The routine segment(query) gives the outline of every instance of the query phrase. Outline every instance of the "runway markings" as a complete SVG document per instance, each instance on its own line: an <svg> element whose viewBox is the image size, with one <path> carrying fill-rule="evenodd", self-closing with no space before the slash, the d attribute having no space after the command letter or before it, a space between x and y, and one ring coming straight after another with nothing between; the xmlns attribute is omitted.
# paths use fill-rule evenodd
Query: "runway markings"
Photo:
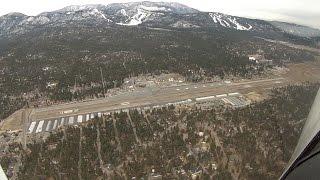
<svg viewBox="0 0 320 180"><path fill-rule="evenodd" d="M120 104L124 106L125 105L129 105L131 103L127 102L124 102Z"/></svg>
<svg viewBox="0 0 320 180"><path fill-rule="evenodd" d="M59 126L60 127L64 125L64 122L65 118L61 118L61 120Z"/></svg>
<svg viewBox="0 0 320 180"><path fill-rule="evenodd" d="M36 123L35 121L31 123L29 127L29 133L32 133L35 127Z"/></svg>
<svg viewBox="0 0 320 180"><path fill-rule="evenodd" d="M44 124L44 120L43 120L41 121L40 121L35 132L35 133L39 133L43 131L42 130Z"/></svg>
<svg viewBox="0 0 320 180"><path fill-rule="evenodd" d="M41 121L38 118L36 122L31 122L27 131L30 133L37 133L41 132L45 129L50 131L50 130L55 122L57 120L57 124L59 127L65 125L70 124L75 124L91 120L96 116L98 117L102 117L102 114L110 114L110 112L93 112L91 110L86 112L89 114L83 114L75 113L64 116L48 118ZM193 90L192 93L197 92L197 91L193 89L199 89L201 93L205 94L206 92L209 96L197 97L199 100L214 99L214 96L210 96L208 93L209 91L202 88L203 87L218 87L226 84L218 83L209 83L207 84L197 84L183 85L176 87L172 88L171 91L175 89L178 91ZM116 112L120 112L120 109L124 110L125 109L138 108L132 105L136 103L123 102L119 101L117 103L117 109L109 111ZM241 88L245 87L246 88L256 87L253 83L258 82L267 82L272 80L261 80L259 81L235 83L231 85L237 86L236 89ZM228 94L224 94L216 95L215 97L220 99L221 98L231 96L235 96L239 93L230 93ZM268 84L275 84L284 83L283 79L274 79ZM166 104L162 105L159 101L159 103L152 104L148 102L152 108L152 106L157 107L162 107ZM175 102L173 97L171 101L175 103L180 103L179 98ZM73 109L69 107L66 107L66 111ZM121 102L124 107L119 106ZM164 103L171 104L169 101ZM58 119L53 120L54 118L60 118ZM191 91L184 91L189 93ZM177 91L175 94L179 94ZM121 100L125 102L125 99ZM93 103L89 104L90 105L95 104ZM205 90L202 92L200 90ZM130 101L130 99L127 100Z"/></svg>
<svg viewBox="0 0 320 180"><path fill-rule="evenodd" d="M49 129L51 125L52 122L50 121L49 120L46 127L46 131L47 131L51 130Z"/></svg>
<svg viewBox="0 0 320 180"><path fill-rule="evenodd" d="M69 118L69 124L73 124L74 122L74 117L72 116L70 117Z"/></svg>
<svg viewBox="0 0 320 180"><path fill-rule="evenodd" d="M233 96L240 95L240 93L236 92L232 93L228 93L228 96Z"/></svg>
<svg viewBox="0 0 320 180"><path fill-rule="evenodd" d="M77 123L78 121L78 123L82 123L83 120L83 116L82 115L78 115Z"/></svg>
<svg viewBox="0 0 320 180"><path fill-rule="evenodd" d="M215 99L215 96L206 96L208 97L204 97L196 98L196 101L202 101L206 100Z"/></svg>
<svg viewBox="0 0 320 180"><path fill-rule="evenodd" d="M217 98L226 97L227 97L227 94L219 94L221 95L216 95Z"/></svg>
<svg viewBox="0 0 320 180"><path fill-rule="evenodd" d="M29 133L33 133L33 131L37 124L39 122L35 133L38 133L43 131L42 129L44 125L46 132L54 130L66 124L73 125L84 122L84 121L88 121L97 117L101 118L103 114L104 115L109 115L112 112L108 112L97 112L85 114L80 114L72 116L66 117L62 117L58 119L50 119L39 121L37 121L30 123L29 129ZM214 95L195 98L195 101L208 101L213 100L217 98L232 97L238 96L242 95L238 92L233 92L233 93ZM186 99L188 100L179 101L162 105L157 105L152 107L155 108L164 107L170 105L175 105L189 103L194 101L191 99ZM137 110L145 109L149 109L152 108L148 106L146 107L136 107ZM124 109L123 107L122 111L126 111L125 112L129 111L129 109ZM118 112L118 114L121 110L114 110L113 112Z"/></svg>
<svg viewBox="0 0 320 180"><path fill-rule="evenodd" d="M55 120L54 123L52 130L55 130L57 128L58 120Z"/></svg>

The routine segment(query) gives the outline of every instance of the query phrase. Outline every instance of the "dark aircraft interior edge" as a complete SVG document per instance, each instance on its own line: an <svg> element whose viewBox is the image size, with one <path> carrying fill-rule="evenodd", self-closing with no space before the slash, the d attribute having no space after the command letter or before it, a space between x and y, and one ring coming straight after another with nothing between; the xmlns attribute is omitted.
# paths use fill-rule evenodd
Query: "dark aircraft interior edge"
<svg viewBox="0 0 320 180"><path fill-rule="evenodd" d="M307 120L302 131L298 142L295 150L288 164L288 166L280 178L280 180L299 180L304 179L313 180L320 179L320 89L319 89L311 109ZM312 134L316 134L310 141L308 137L312 137ZM301 153L298 152L301 151Z"/></svg>
<svg viewBox="0 0 320 180"><path fill-rule="evenodd" d="M316 173L314 177L314 178L319 179L320 175L320 173L316 171L312 172L310 168L310 167L306 167L304 163L309 163L307 164L312 165L311 168L314 167L320 167L320 163L319 161L316 165L310 164L310 163L312 159L315 159L320 157L320 133L318 133L316 137L309 144L304 151L296 161L285 173L281 179L289 179L287 180L295 179L299 179L309 177L306 179L313 179L313 174L309 173ZM305 168L309 168L310 169L303 169ZM309 174L304 174L308 172ZM317 170L319 169L314 169Z"/></svg>

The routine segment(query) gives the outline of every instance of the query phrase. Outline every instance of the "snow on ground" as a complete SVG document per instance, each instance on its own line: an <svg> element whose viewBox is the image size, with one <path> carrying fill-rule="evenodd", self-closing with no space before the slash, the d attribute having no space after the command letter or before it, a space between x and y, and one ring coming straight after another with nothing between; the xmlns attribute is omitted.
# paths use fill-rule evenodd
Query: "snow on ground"
<svg viewBox="0 0 320 180"><path fill-rule="evenodd" d="M213 23L218 23L217 18L212 14L214 13L209 13L209 14L213 20L215 22Z"/></svg>
<svg viewBox="0 0 320 180"><path fill-rule="evenodd" d="M227 25L224 27L228 26L226 27L230 27L230 24L225 20L218 19L221 25L223 24ZM223 23L222 24L222 22L223 22Z"/></svg>
<svg viewBox="0 0 320 180"><path fill-rule="evenodd" d="M95 5L70 5L72 6L68 6L62 9L62 10L66 11L73 12L79 11L87 9L94 8Z"/></svg>
<svg viewBox="0 0 320 180"><path fill-rule="evenodd" d="M136 14L129 19L131 20L127 23L116 23L119 25L131 26L135 26L141 24L143 21L145 19L151 15L151 14L146 11L142 9L138 8L138 10L137 14Z"/></svg>
<svg viewBox="0 0 320 180"><path fill-rule="evenodd" d="M121 9L120 12L123 16L128 16L125 9Z"/></svg>
<svg viewBox="0 0 320 180"><path fill-rule="evenodd" d="M88 14L93 16L100 17L104 19L107 19L105 15L97 9L95 7L93 10L88 12Z"/></svg>
<svg viewBox="0 0 320 180"><path fill-rule="evenodd" d="M246 30L247 31L251 29L252 27L250 24L249 28L246 27L240 24L236 21L236 18L231 19L233 18L228 18L230 22L232 22L235 26L236 24L236 29L239 30Z"/></svg>
<svg viewBox="0 0 320 180"><path fill-rule="evenodd" d="M227 21L222 19L223 18L221 14L209 13L210 16L216 24L217 23L219 22L220 25L224 27L230 27L230 25Z"/></svg>
<svg viewBox="0 0 320 180"><path fill-rule="evenodd" d="M86 16L94 16L100 18L102 18L108 21L109 22L113 22L113 21L109 19L104 15L106 14L104 14L100 11L97 9L95 8L91 10L92 11L86 12L83 14Z"/></svg>
<svg viewBox="0 0 320 180"><path fill-rule="evenodd" d="M235 27L235 29L240 30L245 30L247 31L252 29L252 26L249 24L248 24L245 26L239 23L235 17L226 16L226 18L223 14L213 13L209 13L209 16L213 19L214 23L219 23L221 26L226 27ZM245 27L248 26L250 27Z"/></svg>
<svg viewBox="0 0 320 180"><path fill-rule="evenodd" d="M178 21L170 26L173 26L171 27L184 28L199 28L199 26L195 25L185 21Z"/></svg>
<svg viewBox="0 0 320 180"><path fill-rule="evenodd" d="M171 10L164 7L149 7L142 5L139 6L139 7L145 10L150 11L169 11Z"/></svg>
<svg viewBox="0 0 320 180"><path fill-rule="evenodd" d="M50 20L48 17L44 16L33 16L35 17L30 17L27 19L26 20L27 23L36 24L45 24L51 21Z"/></svg>
<svg viewBox="0 0 320 180"><path fill-rule="evenodd" d="M88 13L91 15L95 15L93 16L101 17L105 19L107 19L104 14L95 8L96 9L94 9Z"/></svg>
<svg viewBox="0 0 320 180"><path fill-rule="evenodd" d="M128 22L129 23L117 23L118 25L131 26L135 26L140 24L147 18L151 15L152 15L153 11L171 11L170 7L169 9L164 7L155 7L140 5L137 9L137 13L130 18ZM126 13L125 9L121 9L120 12L123 16L128 16L127 11Z"/></svg>

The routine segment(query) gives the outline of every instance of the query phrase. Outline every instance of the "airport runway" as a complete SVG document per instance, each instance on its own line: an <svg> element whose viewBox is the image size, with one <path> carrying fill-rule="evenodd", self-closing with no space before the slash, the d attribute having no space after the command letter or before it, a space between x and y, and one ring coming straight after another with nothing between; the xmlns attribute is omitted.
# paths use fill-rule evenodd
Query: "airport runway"
<svg viewBox="0 0 320 180"><path fill-rule="evenodd" d="M213 83L203 84L187 85L171 87L152 89L146 88L143 90L121 94L119 95L103 99L94 100L85 102L70 103L35 109L33 114L31 115L30 119L34 120L38 120L56 117L60 117L80 114L94 112L102 111L106 111L129 108L134 107L141 106L145 106L157 104L162 104L179 101L206 96L237 92L245 93L251 89L260 88L268 88L273 87L277 85L282 85L285 83L285 79L281 78L273 79L253 81L238 83L233 83L229 84L223 83ZM66 111L74 111L69 113Z"/></svg>
<svg viewBox="0 0 320 180"><path fill-rule="evenodd" d="M266 89L287 84L287 80L283 78L278 78L274 79L269 79L259 80L237 83L217 83L197 84L193 84L169 87L155 88L145 88L141 90L120 94L112 97L84 102L80 102L64 104L41 108L34 109L33 113L30 116L30 121L27 126L27 132L34 133L53 130L60 126L68 124L75 124L90 120L96 116L101 116L101 114L125 109L149 107L157 106L189 100L195 101L196 98L213 96L217 98L222 97L229 93L247 93L256 89Z"/></svg>

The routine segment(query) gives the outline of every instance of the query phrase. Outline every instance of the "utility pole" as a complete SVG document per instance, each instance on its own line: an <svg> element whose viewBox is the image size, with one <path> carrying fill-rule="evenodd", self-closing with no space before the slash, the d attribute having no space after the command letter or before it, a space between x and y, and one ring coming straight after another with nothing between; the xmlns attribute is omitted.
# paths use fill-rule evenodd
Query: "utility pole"
<svg viewBox="0 0 320 180"><path fill-rule="evenodd" d="M104 99L105 97L105 85L103 75L102 69L100 66L101 79L102 83L103 93Z"/></svg>

